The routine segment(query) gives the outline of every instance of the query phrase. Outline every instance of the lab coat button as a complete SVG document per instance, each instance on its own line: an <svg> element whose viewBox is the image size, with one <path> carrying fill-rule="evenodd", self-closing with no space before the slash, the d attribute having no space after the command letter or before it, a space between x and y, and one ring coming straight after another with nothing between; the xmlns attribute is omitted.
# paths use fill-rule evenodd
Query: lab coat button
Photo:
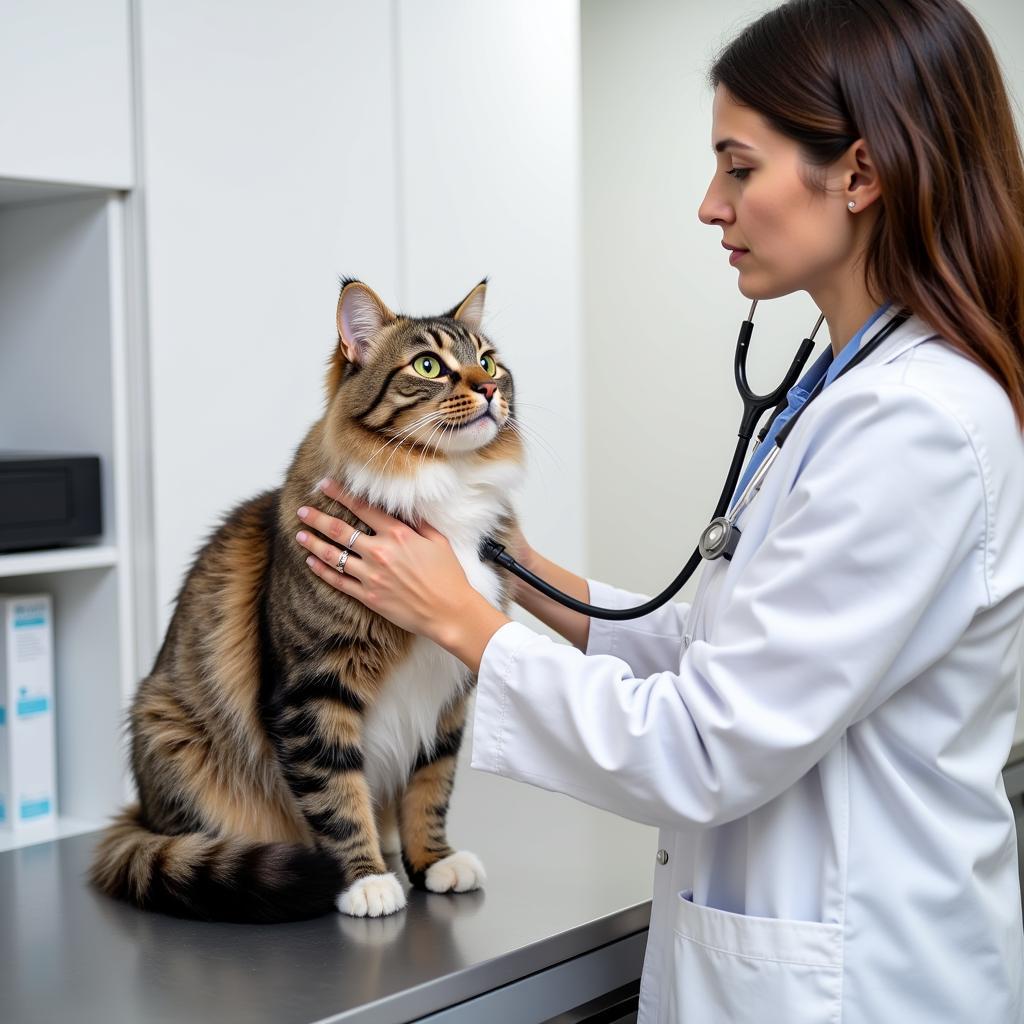
<svg viewBox="0 0 1024 1024"><path fill-rule="evenodd" d="M668 860L668 855L667 850L663 849L659 849L656 856L657 863L660 865L666 864Z"/></svg>

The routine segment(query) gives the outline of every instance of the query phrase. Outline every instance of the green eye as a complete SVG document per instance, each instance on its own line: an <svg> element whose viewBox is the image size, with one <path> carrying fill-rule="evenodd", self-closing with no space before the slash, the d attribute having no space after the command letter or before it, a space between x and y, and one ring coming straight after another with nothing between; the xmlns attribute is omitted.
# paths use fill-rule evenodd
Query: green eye
<svg viewBox="0 0 1024 1024"><path fill-rule="evenodd" d="M487 355L483 355L480 360L480 364L491 377L494 377L496 373L496 365L493 359Z"/></svg>
<svg viewBox="0 0 1024 1024"><path fill-rule="evenodd" d="M423 377L430 379L436 378L441 375L442 367L440 360L435 357L427 355L421 355L414 360L412 364L415 371Z"/></svg>

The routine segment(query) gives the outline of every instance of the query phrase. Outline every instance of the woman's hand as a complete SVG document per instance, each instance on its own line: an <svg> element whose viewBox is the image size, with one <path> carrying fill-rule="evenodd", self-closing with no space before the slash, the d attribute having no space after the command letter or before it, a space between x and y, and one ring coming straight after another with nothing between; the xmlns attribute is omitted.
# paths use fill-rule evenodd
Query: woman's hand
<svg viewBox="0 0 1024 1024"><path fill-rule="evenodd" d="M323 480L319 489L345 506L374 531L373 535L363 534L356 539L342 573L336 567L342 550L354 533L349 523L312 508L299 511L301 520L328 540L302 530L296 540L311 553L306 562L316 575L341 592L352 597L404 629L431 639L460 657L476 671L484 645L496 628L509 620L472 587L447 539L426 521L412 527L342 490L334 481ZM480 644L479 628L485 625L492 627ZM475 656L476 665L466 660Z"/></svg>

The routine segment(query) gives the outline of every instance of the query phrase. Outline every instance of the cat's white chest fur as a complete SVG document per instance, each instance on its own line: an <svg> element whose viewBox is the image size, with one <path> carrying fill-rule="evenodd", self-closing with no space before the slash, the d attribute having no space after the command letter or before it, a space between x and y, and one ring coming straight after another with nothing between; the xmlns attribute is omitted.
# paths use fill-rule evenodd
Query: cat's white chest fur
<svg viewBox="0 0 1024 1024"><path fill-rule="evenodd" d="M424 518L446 536L471 585L493 603L500 590L497 568L479 560L479 544L508 504L507 492L519 482L522 468L512 463L494 463L467 467L458 459L446 464L426 467L412 479L381 480L349 475L349 486L374 504L409 520L417 516ZM374 799L379 804L403 789L420 748L431 750L436 738L438 713L458 690L469 671L462 662L424 637L415 637L407 656L382 683L377 700L368 711L363 726L364 771Z"/></svg>

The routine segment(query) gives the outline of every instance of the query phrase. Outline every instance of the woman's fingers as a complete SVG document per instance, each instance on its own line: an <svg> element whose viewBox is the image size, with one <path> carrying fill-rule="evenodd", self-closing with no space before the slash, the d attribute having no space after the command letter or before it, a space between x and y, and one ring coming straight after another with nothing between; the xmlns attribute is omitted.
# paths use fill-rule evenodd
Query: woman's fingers
<svg viewBox="0 0 1024 1024"><path fill-rule="evenodd" d="M361 583L354 577L349 574L347 565L344 575L315 556L309 556L306 560L307 564L314 573L341 593L347 594L358 599L362 589Z"/></svg>
<svg viewBox="0 0 1024 1024"><path fill-rule="evenodd" d="M329 478L324 478L318 485L321 491L347 507L361 520L378 533L392 526L403 526L402 521L390 516L385 512L350 494Z"/></svg>
<svg viewBox="0 0 1024 1024"><path fill-rule="evenodd" d="M337 547L306 531L299 531L296 538L301 545L312 553L320 563L335 571L343 549ZM360 576L358 569L360 557L353 552L349 556L344 567L344 574L351 576L358 580Z"/></svg>
<svg viewBox="0 0 1024 1024"><path fill-rule="evenodd" d="M313 507L303 506L297 510L297 514L302 521L320 534L341 546L345 546L345 541L351 537L353 529L347 522L323 512Z"/></svg>
<svg viewBox="0 0 1024 1024"><path fill-rule="evenodd" d="M312 561L306 560L316 574L343 592L358 596L362 576L359 563L363 555L369 554L372 537L364 533L355 541L364 551L356 552L354 545L342 573L336 568L342 551L353 536L353 527L344 520L328 514L312 506L303 506L298 511L299 518L312 529L308 531L299 531L296 539L313 554ZM403 523L346 492L332 480L324 479L319 486L322 492L344 505L376 533L391 527L404 527ZM353 591L352 582L358 588Z"/></svg>

